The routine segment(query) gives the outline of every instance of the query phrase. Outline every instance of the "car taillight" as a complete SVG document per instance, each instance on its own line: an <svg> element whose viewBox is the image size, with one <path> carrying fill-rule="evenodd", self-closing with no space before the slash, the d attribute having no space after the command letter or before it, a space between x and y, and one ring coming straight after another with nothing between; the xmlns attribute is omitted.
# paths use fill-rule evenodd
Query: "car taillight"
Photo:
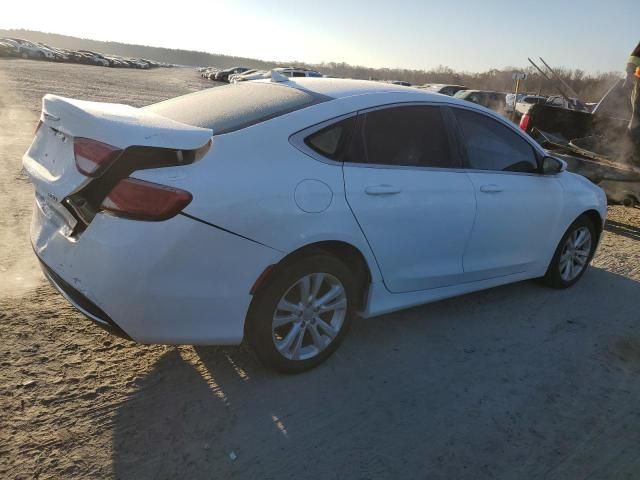
<svg viewBox="0 0 640 480"><path fill-rule="evenodd" d="M114 162L122 151L116 147L91 139L77 137L74 141L74 151L76 166L79 171L85 175L92 177L97 177Z"/></svg>
<svg viewBox="0 0 640 480"><path fill-rule="evenodd" d="M131 178L127 178L119 181L103 201L100 208L115 215L136 220L159 221L172 218L185 208L192 201L192 196L189 192L175 188Z"/></svg>
<svg viewBox="0 0 640 480"><path fill-rule="evenodd" d="M527 114L522 115L519 126L522 130L526 132L530 122L530 116L527 112Z"/></svg>

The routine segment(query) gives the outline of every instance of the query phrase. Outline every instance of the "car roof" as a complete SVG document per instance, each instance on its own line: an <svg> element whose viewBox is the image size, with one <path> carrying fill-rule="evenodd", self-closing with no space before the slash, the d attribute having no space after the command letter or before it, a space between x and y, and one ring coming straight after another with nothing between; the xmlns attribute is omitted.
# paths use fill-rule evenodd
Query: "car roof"
<svg viewBox="0 0 640 480"><path fill-rule="evenodd" d="M344 98L356 95L390 92L409 92L424 95L433 98L450 98L439 94L430 93L416 89L409 89L404 86L374 81L318 77L297 77L287 81L279 82L281 85L293 88L300 88L307 91L335 99ZM270 79L258 80L261 82L270 82Z"/></svg>

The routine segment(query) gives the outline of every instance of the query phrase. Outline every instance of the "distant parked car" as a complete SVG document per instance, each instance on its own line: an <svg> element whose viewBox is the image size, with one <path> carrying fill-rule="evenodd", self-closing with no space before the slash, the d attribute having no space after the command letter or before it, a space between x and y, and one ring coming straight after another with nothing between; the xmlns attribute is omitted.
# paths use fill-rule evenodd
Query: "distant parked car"
<svg viewBox="0 0 640 480"><path fill-rule="evenodd" d="M229 82L229 76L233 74L243 73L250 69L247 67L232 67L217 72L214 78L216 81L225 82Z"/></svg>
<svg viewBox="0 0 640 480"><path fill-rule="evenodd" d="M505 112L506 100L506 94L504 93L492 91L472 90L462 90L453 95L453 97L472 102L490 109L502 114Z"/></svg>
<svg viewBox="0 0 640 480"><path fill-rule="evenodd" d="M515 108L515 104L518 102L528 94L524 93L519 93L517 96L517 101L514 101L515 97L515 93L507 93L506 96L505 112L507 113L511 113L513 112Z"/></svg>
<svg viewBox="0 0 640 480"><path fill-rule="evenodd" d="M44 59L55 60L55 54L47 48L22 39L12 38L4 38L2 41L10 44L17 48L19 56L26 59L39 59L46 60Z"/></svg>
<svg viewBox="0 0 640 480"><path fill-rule="evenodd" d="M105 60L106 59L110 62L110 66L112 67L121 68L127 68L131 66L131 65L122 58L120 57L108 55L104 55Z"/></svg>
<svg viewBox="0 0 640 480"><path fill-rule="evenodd" d="M211 74L215 75L219 70L218 68L214 67L205 67L200 70L200 73L201 77L209 79Z"/></svg>
<svg viewBox="0 0 640 480"><path fill-rule="evenodd" d="M18 50L15 46L10 43L6 42L4 42L0 40L0 57L13 57L18 56Z"/></svg>
<svg viewBox="0 0 640 480"><path fill-rule="evenodd" d="M79 50L77 51L83 54L90 60L86 63L102 66L110 66L110 62L100 54L91 51L83 50Z"/></svg>
<svg viewBox="0 0 640 480"><path fill-rule="evenodd" d="M409 87L413 85L410 82L398 80L395 80L390 82L392 84L403 86L406 86Z"/></svg>
<svg viewBox="0 0 640 480"><path fill-rule="evenodd" d="M301 68L294 67L294 68L275 69L277 72L288 77L310 77L321 78L323 75L319 72L311 69Z"/></svg>
<svg viewBox="0 0 640 480"><path fill-rule="evenodd" d="M236 78L247 75L251 75L252 74L259 71L258 69L251 69L241 73L237 73L229 75L228 80L229 83L236 83L235 80Z"/></svg>
<svg viewBox="0 0 640 480"><path fill-rule="evenodd" d="M525 114L533 104L542 104L546 103L547 97L540 95L526 95L518 100L515 107L516 113L519 116Z"/></svg>
<svg viewBox="0 0 640 480"><path fill-rule="evenodd" d="M454 95L459 91L468 89L468 87L459 85L443 84L427 84L416 87L422 89L435 93L439 93L450 96Z"/></svg>
<svg viewBox="0 0 640 480"><path fill-rule="evenodd" d="M238 77L238 81L257 80L271 77L271 71L276 72L286 77L295 78L310 77L320 78L324 76L320 72L313 70L304 68L292 67L279 67L270 71L258 71L250 75Z"/></svg>
<svg viewBox="0 0 640 480"><path fill-rule="evenodd" d="M40 44L36 44L36 45L46 49L53 53L53 58L47 57L48 59L52 59L56 61L64 62L69 61L69 56L61 49L49 46L50 45Z"/></svg>
<svg viewBox="0 0 640 480"><path fill-rule="evenodd" d="M68 57L67 61L75 63L84 63L84 58L82 54L76 51L67 49L59 49Z"/></svg>
<svg viewBox="0 0 640 480"><path fill-rule="evenodd" d="M143 59L139 59L135 58L137 59L132 59L133 63L135 66L135 68L144 69L148 69L150 65L149 64L148 62Z"/></svg>
<svg viewBox="0 0 640 480"><path fill-rule="evenodd" d="M268 72L264 70L252 70L239 74L232 75L232 79L230 79L230 83L237 83L241 82L266 78L268 77Z"/></svg>

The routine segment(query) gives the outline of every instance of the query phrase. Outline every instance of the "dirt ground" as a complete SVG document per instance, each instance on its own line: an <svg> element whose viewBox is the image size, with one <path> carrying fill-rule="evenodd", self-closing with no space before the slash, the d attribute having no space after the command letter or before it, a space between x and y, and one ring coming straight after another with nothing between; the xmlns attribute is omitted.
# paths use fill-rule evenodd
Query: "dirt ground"
<svg viewBox="0 0 640 480"><path fill-rule="evenodd" d="M48 92L86 99L127 103L139 106L212 85L191 69L120 70L97 67L8 60L0 61L0 478L106 478L139 479L163 478L368 479L396 478L455 479L640 479L640 209L610 208L610 220L594 265L578 285L567 291L554 291L528 281L369 320L358 320L336 356L316 370L298 376L282 376L263 369L245 348L141 346L107 335L87 321L44 281L36 266L27 236L33 193L19 166L39 116L41 95Z"/></svg>

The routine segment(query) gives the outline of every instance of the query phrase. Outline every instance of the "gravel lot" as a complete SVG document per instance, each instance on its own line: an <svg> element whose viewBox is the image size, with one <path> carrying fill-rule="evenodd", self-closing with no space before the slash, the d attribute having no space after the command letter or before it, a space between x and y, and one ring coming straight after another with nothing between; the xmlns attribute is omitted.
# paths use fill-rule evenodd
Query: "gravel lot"
<svg viewBox="0 0 640 480"><path fill-rule="evenodd" d="M40 111L40 97L47 92L92 100L119 102L140 106L212 85L190 69L127 70L2 59L0 75L0 478L287 478L366 479L391 478L463 479L640 479L640 209L610 208L610 221L594 265L578 285L567 291L553 291L528 281L365 321L359 319L336 355L320 368L299 376L283 376L264 370L245 348L141 346L109 336L90 324L44 281L35 264L27 236L33 192L20 169L20 158L30 142Z"/></svg>

